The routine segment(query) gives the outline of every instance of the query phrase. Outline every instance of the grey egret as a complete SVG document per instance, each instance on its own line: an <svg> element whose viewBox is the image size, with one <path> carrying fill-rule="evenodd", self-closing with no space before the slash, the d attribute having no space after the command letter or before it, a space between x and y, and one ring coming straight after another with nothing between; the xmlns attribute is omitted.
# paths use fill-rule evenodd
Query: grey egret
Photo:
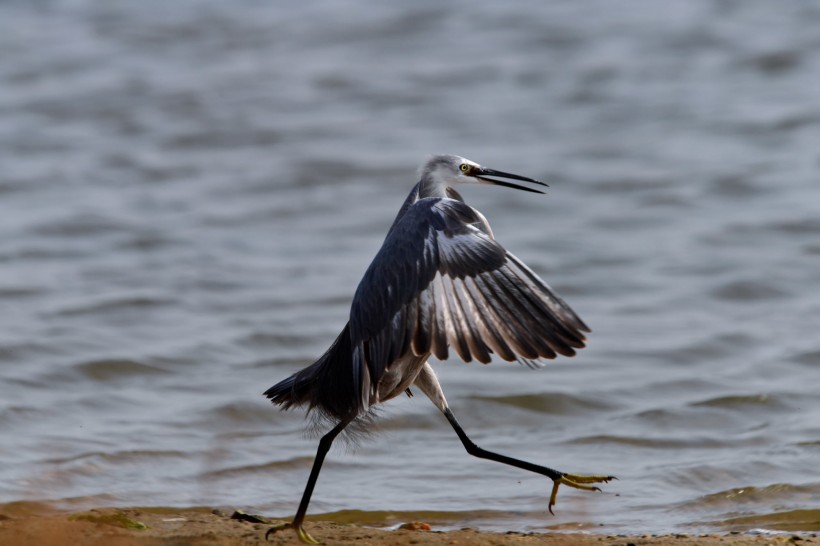
<svg viewBox="0 0 820 546"><path fill-rule="evenodd" d="M570 474L482 449L470 440L452 412L428 358L447 359L451 346L462 360L489 363L493 353L506 362L519 361L529 365L561 355L570 356L585 345L585 332L591 331L572 309L534 272L497 242L487 221L479 211L467 205L453 186L460 184L492 184L537 193L543 192L508 180L547 186L538 180L490 169L456 155L435 155L420 169L420 179L401 207L381 247L356 290L347 324L331 346L317 361L267 390L264 395L284 410L301 405L334 425L321 439L304 492L293 522L270 527L265 538L282 529L294 529L302 543L320 544L303 529L304 518L323 462L333 441L349 424L366 419L372 407L417 387L443 413L469 454L546 476L554 482L548 507L551 514L560 484L584 490L601 490L590 483L607 483L614 476Z"/></svg>

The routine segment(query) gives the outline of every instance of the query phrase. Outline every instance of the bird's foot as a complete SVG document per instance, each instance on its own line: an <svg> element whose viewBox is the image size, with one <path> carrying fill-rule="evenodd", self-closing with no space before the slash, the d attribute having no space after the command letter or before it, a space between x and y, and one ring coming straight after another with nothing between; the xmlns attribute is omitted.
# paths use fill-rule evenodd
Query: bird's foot
<svg viewBox="0 0 820 546"><path fill-rule="evenodd" d="M276 525L268 529L265 535L265 539L268 540L270 536L281 530L289 529L293 529L300 541L306 544L317 545L324 544L315 539L306 532L301 524L297 525L293 523L285 523L283 524Z"/></svg>
<svg viewBox="0 0 820 546"><path fill-rule="evenodd" d="M568 474L564 473L558 478L553 480L554 484L552 490L548 507L549 512L554 515L552 508L556 503L557 495L559 487L562 484L578 489L592 491L601 491L600 487L585 484L596 483L606 483L616 478L613 476L587 475L582 475Z"/></svg>

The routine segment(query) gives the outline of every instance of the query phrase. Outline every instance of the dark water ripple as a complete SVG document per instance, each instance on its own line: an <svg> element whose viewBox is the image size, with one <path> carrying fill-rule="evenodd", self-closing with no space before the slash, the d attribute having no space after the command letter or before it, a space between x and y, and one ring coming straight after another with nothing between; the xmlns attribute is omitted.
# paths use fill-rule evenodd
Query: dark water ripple
<svg viewBox="0 0 820 546"><path fill-rule="evenodd" d="M679 509L706 515L711 511L718 510L729 515L724 521L708 523L729 530L766 529L781 531L820 531L820 509L806 509L801 507L816 505L820 496L820 484L815 483L801 486L786 484L774 484L764 487L751 487L736 488L707 495L694 501L682 504Z"/></svg>
<svg viewBox="0 0 820 546"><path fill-rule="evenodd" d="M565 414L572 415L600 412L615 409L614 405L601 400L594 396L576 396L558 392L554 393L525 394L509 396L495 396L475 397L478 400L502 404L527 410L559 415Z"/></svg>
<svg viewBox="0 0 820 546"><path fill-rule="evenodd" d="M402 518L436 520L441 526L649 533L676 530L817 530L820 355L820 267L820 179L819 10L815 5L680 0L663 4L631 0L614 9L603 2L346 4L322 1L305 4L166 2L114 3L56 0L0 5L0 502L44 498L72 507L115 505L226 505L284 517L295 510L316 446L301 413L276 413L259 393L322 353L346 320L350 298L427 153L450 152L550 182L544 200L489 188L466 188L463 195L489 217L498 239L550 281L593 328L588 350L534 372L518 366L447 363L437 367L452 408L479 445L571 471L613 473L621 478L602 495L563 492L556 518L544 518L544 480L467 458L447 424L420 395L383 409L377 438L333 450L311 511L389 527Z"/></svg>

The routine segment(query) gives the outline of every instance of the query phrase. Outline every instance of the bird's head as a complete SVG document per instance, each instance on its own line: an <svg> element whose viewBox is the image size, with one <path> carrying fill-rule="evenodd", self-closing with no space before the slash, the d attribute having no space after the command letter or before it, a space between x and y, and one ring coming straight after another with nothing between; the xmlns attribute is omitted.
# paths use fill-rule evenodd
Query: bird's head
<svg viewBox="0 0 820 546"><path fill-rule="evenodd" d="M421 168L420 176L424 192L427 196L436 196L445 195L446 188L459 184L490 184L503 186L536 193L545 193L541 191L501 179L512 179L547 186L545 183L529 178L484 167L468 159L454 155L437 155L430 158Z"/></svg>

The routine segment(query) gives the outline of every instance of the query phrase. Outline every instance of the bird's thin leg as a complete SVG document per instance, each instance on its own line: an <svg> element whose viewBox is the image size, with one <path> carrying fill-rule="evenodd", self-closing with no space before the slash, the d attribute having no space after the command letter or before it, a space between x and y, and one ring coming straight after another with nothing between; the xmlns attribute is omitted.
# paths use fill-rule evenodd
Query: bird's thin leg
<svg viewBox="0 0 820 546"><path fill-rule="evenodd" d="M553 480L553 486L548 507L549 511L553 513L552 508L555 504L559 485L564 484L574 488L595 491L601 491L597 486L584 485L590 483L605 483L615 478L611 476L591 476L567 474L550 468L538 465L486 450L478 446L469 438L460 425L449 407L445 406L442 410L469 454L481 458L498 462L543 475Z"/></svg>
<svg viewBox="0 0 820 546"><path fill-rule="evenodd" d="M444 413L453 428L469 454L481 458L491 460L512 466L543 475L553 480L560 479L563 473L550 468L523 461L510 457L485 450L474 443L467 435L462 428L449 407L445 407Z"/></svg>
<svg viewBox="0 0 820 546"><path fill-rule="evenodd" d="M585 476L564 473L556 470L485 450L476 445L466 434L449 408L435 373L429 363L425 362L414 382L428 397L445 415L469 454L481 458L491 460L543 475L553 480L553 486L548 507L549 511L553 513L552 508L555 504L559 485L564 484L574 488L586 490L601 490L595 486L585 485L591 483L604 483L616 478L612 476Z"/></svg>
<svg viewBox="0 0 820 546"><path fill-rule="evenodd" d="M294 529L299 539L304 543L317 545L322 543L313 538L304 530L303 525L304 520L310 500L324 460L335 438L352 420L347 418L339 423L330 431L321 438L310 474L301 501L294 519L291 523L287 523L274 526L268 529L265 536L267 541L271 534L284 529Z"/></svg>

